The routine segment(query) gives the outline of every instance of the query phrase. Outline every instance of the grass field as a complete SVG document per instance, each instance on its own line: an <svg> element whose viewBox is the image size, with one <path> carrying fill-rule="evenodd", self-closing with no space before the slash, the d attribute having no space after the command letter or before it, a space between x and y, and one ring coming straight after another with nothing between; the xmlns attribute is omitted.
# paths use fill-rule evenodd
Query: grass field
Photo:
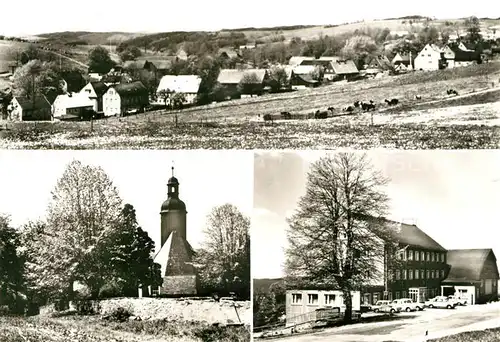
<svg viewBox="0 0 500 342"><path fill-rule="evenodd" d="M250 341L250 334L247 328L240 326L216 327L200 322L174 321L141 321L111 322L92 316L72 316L56 318L35 316L27 318L5 317L0 317L0 342L20 342L24 341L37 342L137 342L143 341L160 342L245 342Z"/></svg>
<svg viewBox="0 0 500 342"><path fill-rule="evenodd" d="M448 336L436 339L428 340L428 342L488 342L495 342L500 341L500 328L493 329L488 329L480 331L476 331L466 332L455 335Z"/></svg>
<svg viewBox="0 0 500 342"><path fill-rule="evenodd" d="M234 149L311 148L333 149L338 147L421 149L498 148L500 144L500 101L500 62L495 62L478 66L434 72L422 72L379 79L332 85L310 90L231 101L200 107L195 107L178 112L178 127L174 125L174 112L157 111L121 118L112 118L91 122L3 123L9 129L0 131L0 147L15 149L128 149L150 148L155 149ZM374 112L334 117L323 120L306 119L312 112L332 106L336 108L335 115L342 114L341 108L358 100L367 101L371 99L377 103L378 109ZM278 117L281 111L289 111L296 120L263 122L262 116L269 113ZM384 98L399 98L400 104L395 107L387 107ZM459 91L459 97L451 97L445 94L450 87ZM413 99L416 94L422 95L421 101Z"/></svg>
<svg viewBox="0 0 500 342"><path fill-rule="evenodd" d="M27 43L12 41L0 40L0 72L5 72L10 71L8 65L16 60L11 57L15 56L15 51L25 49L28 45Z"/></svg>

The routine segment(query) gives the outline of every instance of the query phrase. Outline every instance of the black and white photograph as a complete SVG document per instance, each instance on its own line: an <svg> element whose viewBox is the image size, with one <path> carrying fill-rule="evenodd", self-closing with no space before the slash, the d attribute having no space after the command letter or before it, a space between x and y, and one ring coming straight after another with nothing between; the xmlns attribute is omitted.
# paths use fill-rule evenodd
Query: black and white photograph
<svg viewBox="0 0 500 342"><path fill-rule="evenodd" d="M251 226L251 259L253 290L253 341L274 337L279 341L337 341L341 342L380 341L499 341L499 275L496 255L500 255L500 241L496 232L498 225L497 214L500 201L500 157L498 151L401 151L373 150L369 151L297 151L293 152L263 151L255 153L254 205Z"/></svg>
<svg viewBox="0 0 500 342"><path fill-rule="evenodd" d="M253 153L220 151L3 151L0 155L0 327L0 341L52 341L56 342L77 341L151 341L188 342L211 341L236 342L250 341L251 320L250 235L250 220L253 204Z"/></svg>
<svg viewBox="0 0 500 342"><path fill-rule="evenodd" d="M405 3L383 0L340 4L330 1L296 7L285 1L260 1L239 5L220 0L190 4L144 0L137 7L111 1L89 0L78 8L53 0L41 2L29 1L22 4L30 10L19 19L20 3L9 1L2 5L4 16L0 25L0 148L12 149L334 149L344 147L360 149L378 148L415 149L490 149L499 147L500 51L500 11L495 2L483 0L450 5L429 0Z"/></svg>

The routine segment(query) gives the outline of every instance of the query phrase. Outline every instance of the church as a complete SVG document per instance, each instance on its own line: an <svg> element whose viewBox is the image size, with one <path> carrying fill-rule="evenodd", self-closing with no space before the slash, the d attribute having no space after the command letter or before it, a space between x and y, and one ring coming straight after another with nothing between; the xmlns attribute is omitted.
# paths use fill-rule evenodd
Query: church
<svg viewBox="0 0 500 342"><path fill-rule="evenodd" d="M167 184L167 198L161 206L160 216L161 218L161 246L153 261L161 266L161 276L163 280L162 285L157 288L151 289L151 294L157 296L180 296L197 295L199 291L199 285L197 271L192 262L194 251L186 238L186 232L187 212L185 203L179 197L179 181L174 175L174 167L172 167L172 175Z"/></svg>

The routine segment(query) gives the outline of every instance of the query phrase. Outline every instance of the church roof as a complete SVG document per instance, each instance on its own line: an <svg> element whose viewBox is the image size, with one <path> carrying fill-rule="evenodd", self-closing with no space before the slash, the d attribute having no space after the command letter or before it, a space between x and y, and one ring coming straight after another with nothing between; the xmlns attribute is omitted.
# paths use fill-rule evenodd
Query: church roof
<svg viewBox="0 0 500 342"><path fill-rule="evenodd" d="M171 197L164 201L161 207L161 211L166 210L186 210L186 206L184 202L178 198L174 197Z"/></svg>
<svg viewBox="0 0 500 342"><path fill-rule="evenodd" d="M160 264L161 274L162 277L169 276L192 275L196 275L196 269L191 263L195 252L189 243L177 231L173 231L154 258L154 262Z"/></svg>

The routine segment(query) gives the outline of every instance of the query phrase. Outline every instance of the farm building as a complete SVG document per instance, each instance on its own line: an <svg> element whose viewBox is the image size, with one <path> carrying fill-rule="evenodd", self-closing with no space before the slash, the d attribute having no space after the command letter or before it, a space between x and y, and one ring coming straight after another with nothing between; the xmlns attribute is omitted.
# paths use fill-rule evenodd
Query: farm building
<svg viewBox="0 0 500 342"><path fill-rule="evenodd" d="M331 62L335 76L335 80L351 80L359 75L359 71L355 64L352 60L340 60L340 59Z"/></svg>
<svg viewBox="0 0 500 342"><path fill-rule="evenodd" d="M311 60L305 60L299 65L302 66L308 66L321 67L324 73L323 79L332 80L334 79L336 74L332 65L332 60L324 59L315 59Z"/></svg>
<svg viewBox="0 0 500 342"><path fill-rule="evenodd" d="M78 120L89 117L94 110L94 101L90 99L86 93L67 93L69 94L58 95L52 105L52 114L54 119L59 120Z"/></svg>
<svg viewBox="0 0 500 342"><path fill-rule="evenodd" d="M230 48L220 48L218 51L219 56L225 59L234 59L239 57L239 56L238 52Z"/></svg>
<svg viewBox="0 0 500 342"><path fill-rule="evenodd" d="M454 61L454 67L460 67L467 66L479 63L481 62L481 54L475 51L465 51L458 49L454 50L454 52L455 56Z"/></svg>
<svg viewBox="0 0 500 342"><path fill-rule="evenodd" d="M443 295L456 294L468 298L470 304L483 303L498 299L498 285L499 275L496 258L492 249L457 249L455 250L448 250L447 255L447 262L451 268L446 278L442 283L441 290Z"/></svg>
<svg viewBox="0 0 500 342"><path fill-rule="evenodd" d="M124 114L129 110L137 110L142 111L149 103L149 96L147 88L139 81L135 82L115 85L109 88L103 96L103 100L104 116L108 117L111 116L120 116Z"/></svg>
<svg viewBox="0 0 500 342"><path fill-rule="evenodd" d="M9 113L9 119L16 121L49 121L52 119L51 110L51 106L47 98L43 95L30 96L32 97L21 96L13 97L8 109Z"/></svg>
<svg viewBox="0 0 500 342"><path fill-rule="evenodd" d="M293 70L290 78L290 82L292 89L298 90L307 88L316 87L320 85L319 81L313 78L313 77L310 73L304 74L299 74L294 72Z"/></svg>
<svg viewBox="0 0 500 342"><path fill-rule="evenodd" d="M328 290L304 289L298 289L296 290L290 290L286 291L286 304L285 308L286 312L286 326L290 326L312 320L316 318L314 315L318 309L327 308L339 308L341 313L345 311L345 307L342 292L336 289ZM353 311L360 311L360 291L351 291L352 301L352 307Z"/></svg>
<svg viewBox="0 0 500 342"><path fill-rule="evenodd" d="M86 94L94 103L93 109L97 113L103 113L103 96L106 92L108 90L108 86L102 82L90 82L82 88L79 92Z"/></svg>
<svg viewBox="0 0 500 342"><path fill-rule="evenodd" d="M442 50L435 44L427 44L417 55L414 62L415 66L415 70L425 70L423 71L432 70L437 70L445 68L445 63Z"/></svg>
<svg viewBox="0 0 500 342"><path fill-rule="evenodd" d="M392 69L392 65L388 58L384 55L380 55L376 56L373 56L366 59L366 62L364 66L366 70L373 70L376 72L380 72L387 71Z"/></svg>
<svg viewBox="0 0 500 342"><path fill-rule="evenodd" d="M404 53L396 53L395 57L393 58L391 62L395 69L395 70L400 71L406 71L413 70L414 66L414 56L411 51L410 52Z"/></svg>
<svg viewBox="0 0 500 342"><path fill-rule="evenodd" d="M264 83L267 79L268 75L266 69L221 69L217 81L221 85L226 87L232 90L236 90L240 82L246 84L251 85L254 91L251 91L257 93L262 91L264 87Z"/></svg>
<svg viewBox="0 0 500 342"><path fill-rule="evenodd" d="M161 99L164 92L167 93L172 93L172 92L184 94L186 99L185 104L190 105L195 103L197 97L201 82L201 78L196 75L166 75L161 78L160 83L157 89L156 93L158 99ZM158 100L163 104L166 102L163 100ZM167 99L167 105L169 105L170 99Z"/></svg>
<svg viewBox="0 0 500 342"><path fill-rule="evenodd" d="M172 177L168 180L167 187L167 200L162 203L160 212L161 218L161 234L160 249L154 258L154 262L159 264L163 281L162 285L155 289L151 289L150 293L153 295L172 295L176 296L189 295L197 295L199 286L196 268L191 263L194 252L192 247L186 239L186 217L187 213L185 204L179 197L179 181L174 175L174 170L172 167Z"/></svg>
<svg viewBox="0 0 500 342"><path fill-rule="evenodd" d="M315 60L315 58L314 57L300 56L292 56L289 60L288 64L291 66L296 66L301 65L303 61L308 60Z"/></svg>

